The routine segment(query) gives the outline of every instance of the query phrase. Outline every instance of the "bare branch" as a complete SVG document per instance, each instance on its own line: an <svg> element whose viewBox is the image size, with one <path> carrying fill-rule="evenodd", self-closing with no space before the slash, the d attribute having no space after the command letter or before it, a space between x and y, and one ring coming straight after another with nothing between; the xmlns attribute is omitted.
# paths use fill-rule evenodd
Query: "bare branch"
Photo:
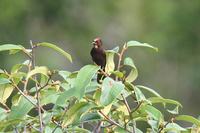
<svg viewBox="0 0 200 133"><path fill-rule="evenodd" d="M40 101L39 94L40 96L38 89L38 84L37 83L35 84L36 90L36 94L37 104L39 117L40 127L40 132L42 133L43 131L43 123L41 109ZM32 57L31 59L32 69L36 68L35 67L35 50L36 46L34 45L33 44L31 40L30 39L30 43L32 51ZM37 82L37 78L35 74L34 78Z"/></svg>

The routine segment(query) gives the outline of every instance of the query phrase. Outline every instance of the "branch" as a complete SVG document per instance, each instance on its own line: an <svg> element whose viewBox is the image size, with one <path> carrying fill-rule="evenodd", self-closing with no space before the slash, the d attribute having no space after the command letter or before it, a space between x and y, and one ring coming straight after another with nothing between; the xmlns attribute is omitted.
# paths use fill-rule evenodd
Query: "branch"
<svg viewBox="0 0 200 133"><path fill-rule="evenodd" d="M37 107L37 105L27 97L27 95L22 92L19 87L15 84L13 80L11 80L12 84L11 84L14 88L18 90L18 92L22 95L31 103L36 107Z"/></svg>
<svg viewBox="0 0 200 133"><path fill-rule="evenodd" d="M130 133L132 133L132 132L126 129L119 124L113 120L111 119L107 116L100 110L99 113L104 116L104 117L108 122L121 128L125 130Z"/></svg>
<svg viewBox="0 0 200 133"><path fill-rule="evenodd" d="M122 93L121 95L123 99L123 101L129 113L130 119L132 119L132 115L131 114L131 110L126 99L123 95ZM135 121L133 120L132 120L133 128L133 133L135 133L135 129L136 129L135 125Z"/></svg>
<svg viewBox="0 0 200 133"><path fill-rule="evenodd" d="M174 120L174 119L173 115L167 122L164 126L162 126L158 132L159 133L161 133L164 128L171 122Z"/></svg>
<svg viewBox="0 0 200 133"><path fill-rule="evenodd" d="M39 117L40 127L40 132L43 133L43 124L42 117L41 108L39 95L40 95L38 90L38 86L36 82L35 86L36 88L36 94L37 104ZM32 51L32 57L31 59L32 69L36 68L35 67L35 50L36 46L34 45L33 44L31 40L30 39L30 43ZM37 78L35 74L34 78L37 82Z"/></svg>
<svg viewBox="0 0 200 133"><path fill-rule="evenodd" d="M124 53L127 49L126 45L124 45L121 52L120 53L119 55L118 53L119 58L118 62L117 69L119 72L121 65L121 63ZM116 77L116 82L118 79L118 77Z"/></svg>
<svg viewBox="0 0 200 133"><path fill-rule="evenodd" d="M44 88L49 85L50 84L48 84L51 79L51 75L50 75L46 83L38 89L38 93L39 92Z"/></svg>

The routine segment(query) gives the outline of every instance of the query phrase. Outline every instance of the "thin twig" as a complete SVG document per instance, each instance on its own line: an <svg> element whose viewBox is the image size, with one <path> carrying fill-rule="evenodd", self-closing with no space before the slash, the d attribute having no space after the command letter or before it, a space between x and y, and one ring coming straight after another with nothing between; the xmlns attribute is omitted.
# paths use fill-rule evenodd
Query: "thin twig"
<svg viewBox="0 0 200 133"><path fill-rule="evenodd" d="M104 117L108 122L121 128L125 130L130 133L132 133L132 132L126 129L119 124L113 120L111 119L107 116L100 110L99 113L104 116Z"/></svg>
<svg viewBox="0 0 200 133"><path fill-rule="evenodd" d="M17 127L15 126L13 126L15 133L19 133Z"/></svg>
<svg viewBox="0 0 200 133"><path fill-rule="evenodd" d="M131 110L126 99L123 95L122 93L121 95L123 99L123 101L129 113L129 116L131 114Z"/></svg>
<svg viewBox="0 0 200 133"><path fill-rule="evenodd" d="M62 127L61 126L58 122L54 121L53 122L55 125L56 123L56 126L52 132L53 133L55 132L58 127Z"/></svg>
<svg viewBox="0 0 200 133"><path fill-rule="evenodd" d="M36 107L37 107L37 105L27 97L27 95L22 92L19 87L15 84L13 80L11 80L12 84L11 85L16 89L17 89L18 92L22 95L31 103Z"/></svg>
<svg viewBox="0 0 200 133"><path fill-rule="evenodd" d="M7 111L5 112L10 112L11 111L9 107L5 104L0 102L0 105Z"/></svg>
<svg viewBox="0 0 200 133"><path fill-rule="evenodd" d="M171 117L164 126L162 126L158 132L159 133L161 133L164 128L172 121L174 120L174 117Z"/></svg>
<svg viewBox="0 0 200 133"><path fill-rule="evenodd" d="M133 133L135 133L135 128L136 130L135 123L135 122L132 118L131 109L130 108L126 99L123 95L122 93L121 95L122 97L125 105L128 111L130 118L131 119L132 119L133 129Z"/></svg>
<svg viewBox="0 0 200 133"><path fill-rule="evenodd" d="M118 53L119 59L118 60L117 71L119 71L121 66L121 62L125 51L126 51L127 48L126 45L124 45L120 53L119 55ZM116 81L118 81L118 77L116 75Z"/></svg>
<svg viewBox="0 0 200 133"><path fill-rule="evenodd" d="M141 106L143 102L139 102L135 108L135 109L130 112L132 113L138 110L140 106Z"/></svg>
<svg viewBox="0 0 200 133"><path fill-rule="evenodd" d="M44 88L49 85L49 81L51 80L51 76L50 75L46 83L38 89L38 93L39 92Z"/></svg>
<svg viewBox="0 0 200 133"><path fill-rule="evenodd" d="M41 109L40 100L39 95L40 95L38 90L38 86L36 82L35 86L36 88L36 94L37 104L39 117L40 127L40 132L43 133L43 123ZM32 57L31 59L32 69L36 68L35 67L35 49L36 45L35 47L30 39L30 43L32 52ZM34 79L37 80L37 78L38 77L34 76Z"/></svg>

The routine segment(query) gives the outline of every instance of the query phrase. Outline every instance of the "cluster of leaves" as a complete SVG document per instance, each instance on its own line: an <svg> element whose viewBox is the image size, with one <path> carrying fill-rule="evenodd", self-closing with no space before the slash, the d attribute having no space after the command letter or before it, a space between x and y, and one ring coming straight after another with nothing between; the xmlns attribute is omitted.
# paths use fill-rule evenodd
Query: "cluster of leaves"
<svg viewBox="0 0 200 133"><path fill-rule="evenodd" d="M62 54L71 62L73 62L71 56L60 48L53 44L45 43L31 44L31 48L27 49L20 45L6 44L0 46L0 51L9 51L11 55L21 51L27 56L27 60L22 63L14 65L10 71L0 69L0 131L9 132L47 132L45 133L54 132L58 133L65 132L113 132L124 133L128 132L133 133L142 133L141 128L140 130L136 123L143 123L148 125L146 128L146 132L152 133L177 132L183 132L187 133L194 132L198 132L200 128L200 121L192 116L186 115L179 115L178 109L183 106L178 102L171 99L164 98L152 89L145 86L135 84L134 82L138 75L138 71L133 61L130 57L123 57L126 50L132 47L146 47L151 48L157 51L157 48L145 43L141 43L136 41L130 41L125 43L121 50L117 47L112 50L107 50L106 53L107 62L105 72L95 65L87 65L83 67L78 71L73 72L56 70L50 70L45 66L35 66L35 50L41 46L51 48ZM98 84L95 79L95 75L100 72L106 76L106 78L102 80L102 84ZM185 128L177 124L177 121L183 121L192 123L194 126ZM115 66L114 57L118 57L118 64ZM157 104L161 105L162 109L158 109ZM169 117L162 115L167 112Z"/></svg>

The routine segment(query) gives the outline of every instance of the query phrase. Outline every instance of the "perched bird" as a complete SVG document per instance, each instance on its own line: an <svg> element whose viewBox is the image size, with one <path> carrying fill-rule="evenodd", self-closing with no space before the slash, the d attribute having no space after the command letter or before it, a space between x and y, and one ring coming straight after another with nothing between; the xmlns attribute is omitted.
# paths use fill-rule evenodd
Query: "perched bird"
<svg viewBox="0 0 200 133"><path fill-rule="evenodd" d="M102 40L98 37L99 38L95 38L92 43L93 45L93 47L90 53L91 57L92 55L92 60L99 66L100 66L103 71L105 71L106 61L106 55L105 51L102 46ZM97 76L97 82L100 83L100 80L104 78L104 77L101 73L101 71Z"/></svg>

